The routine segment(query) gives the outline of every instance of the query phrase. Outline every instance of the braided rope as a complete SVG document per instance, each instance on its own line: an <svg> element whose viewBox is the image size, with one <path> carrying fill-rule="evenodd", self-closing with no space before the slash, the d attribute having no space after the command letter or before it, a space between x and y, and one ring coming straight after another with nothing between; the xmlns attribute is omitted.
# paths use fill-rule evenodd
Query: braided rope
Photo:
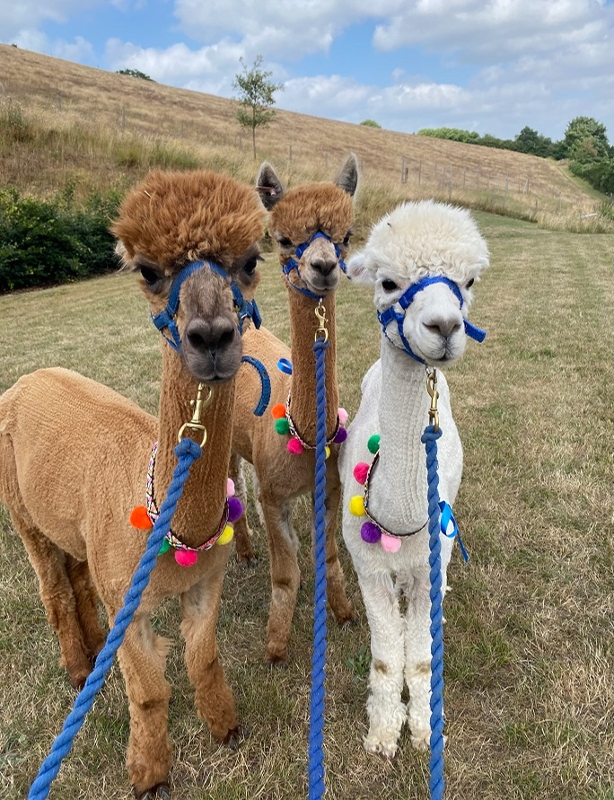
<svg viewBox="0 0 614 800"><path fill-rule="evenodd" d="M441 528L438 483L437 439L441 437L441 429L429 424L420 439L425 444L428 490L429 536L430 593L431 605L430 613L431 623L430 629L431 641L431 688L430 705L431 713L430 724L431 728L430 745L430 779L429 783L431 800L442 800L445 788L443 751L444 747L443 729L444 725L443 712L443 626L442 603L441 552L440 536Z"/></svg>
<svg viewBox="0 0 614 800"><path fill-rule="evenodd" d="M325 668L327 641L326 616L326 521L325 517L326 481L326 399L325 376L325 353L330 344L322 338L318 338L313 345L316 362L316 458L314 507L315 529L315 580L314 603L314 640L312 660L312 679L310 709L309 754L309 800L319 800L324 795L324 758L323 741L325 686Z"/></svg>
<svg viewBox="0 0 614 800"><path fill-rule="evenodd" d="M149 582L151 573L155 565L159 548L170 528L170 524L193 462L199 458L202 452L200 446L190 438L184 438L175 448L174 452L178 460L167 495L153 529L147 541L146 548L134 574L131 585L124 598L124 605L117 615L104 647L97 656L95 667L88 677L83 688L76 699L73 709L66 719L61 732L54 742L49 755L42 764L37 777L31 786L27 800L46 800L51 783L58 773L63 759L70 751L75 737L82 725L86 714L92 707L96 694L102 686L118 649L138 607L143 593Z"/></svg>

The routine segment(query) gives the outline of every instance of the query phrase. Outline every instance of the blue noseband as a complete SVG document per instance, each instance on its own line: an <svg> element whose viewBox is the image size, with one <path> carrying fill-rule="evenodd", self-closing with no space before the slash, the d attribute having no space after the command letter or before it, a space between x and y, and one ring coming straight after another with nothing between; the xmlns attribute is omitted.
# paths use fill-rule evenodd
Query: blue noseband
<svg viewBox="0 0 614 800"><path fill-rule="evenodd" d="M457 298L462 309L464 302L461 291L457 283L443 276L427 276L411 285L396 302L401 308L403 312L395 311L394 305L382 312L378 312L378 317L384 333L391 343L397 345L388 337L387 328L391 322L396 322L399 335L405 352L420 363L425 364L424 360L414 353L403 332L403 325L406 311L417 294L428 286L437 283L443 283L448 286ZM478 342L482 342L486 336L486 332L464 319L465 333Z"/></svg>
<svg viewBox="0 0 614 800"><path fill-rule="evenodd" d="M165 309L152 317L153 323L162 334L171 347L177 352L181 352L181 340L175 319L179 303L180 290L185 280L197 270L207 267L225 279L229 279L233 297L234 305L237 311L239 333L243 334L243 323L245 319L251 319L257 329L261 324L261 316L255 301L249 301L245 300L238 286L223 268L211 261L196 261L189 264L179 272L172 284L167 305ZM171 338L164 334L164 329L168 329Z"/></svg>
<svg viewBox="0 0 614 800"><path fill-rule="evenodd" d="M321 231L317 231L310 240L301 244L296 247L294 257L289 259L282 268L283 273L289 285L309 297L319 301L322 297L312 292L304 286L304 281L300 273L299 264L301 258L305 251L312 243L316 238L323 238L329 241L333 244L340 268L346 274L346 266L344 260L341 258L339 246L333 242L331 238ZM289 274L295 269L302 285L294 284L289 279Z"/></svg>

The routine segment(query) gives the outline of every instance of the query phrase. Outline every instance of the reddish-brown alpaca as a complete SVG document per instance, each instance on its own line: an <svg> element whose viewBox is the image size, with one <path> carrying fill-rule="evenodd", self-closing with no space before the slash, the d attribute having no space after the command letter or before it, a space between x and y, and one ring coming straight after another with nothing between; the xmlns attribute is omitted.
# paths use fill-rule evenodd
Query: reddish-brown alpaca
<svg viewBox="0 0 614 800"><path fill-rule="evenodd" d="M315 312L318 301L312 295L323 298L330 345L326 355L327 439L336 431L339 400L336 370L335 295L341 273L339 262L347 253L353 220L353 201L358 179L358 165L354 155L346 159L336 183L317 183L300 186L286 192L270 164L262 165L256 184L265 205L270 211L269 231L277 243L282 268L293 258L298 245L309 243L298 261L299 269L288 272L288 295L291 331L291 350L268 331L251 329L244 338L244 353L261 361L267 369L271 383L271 405L285 402L291 392L290 415L304 442L314 446L316 434L316 381L313 345L318 322ZM291 499L314 490L315 453L312 449L295 456L286 449L289 436L277 434L270 413L258 418L253 413L261 393L260 377L251 365L241 366L235 409L232 472L236 475L238 491L244 492L238 455L253 464L257 485L257 496L268 537L272 594L268 623L266 657L270 663L285 662L300 580L297 556L298 540L292 525ZM343 624L355 618L355 613L346 595L344 575L339 559L336 539L340 490L337 461L339 444L331 444L327 467L327 499L326 548L328 601L338 622ZM234 526L238 560L252 561L254 557L247 521L243 518ZM281 358L292 361L292 376L277 369ZM319 232L326 236L312 239Z"/></svg>
<svg viewBox="0 0 614 800"><path fill-rule="evenodd" d="M199 382L212 387L213 397L201 416L209 436L201 457L194 463L172 522L172 531L194 549L211 538L224 515L235 390L234 379L243 353L230 281L206 265L190 274L181 285L176 323L181 342L179 352L164 342L159 420L108 388L67 370L47 368L23 377L0 398L0 499L6 504L39 578L42 601L60 642L61 658L75 687L82 686L105 639L97 623L94 584L112 622L120 608L149 534L130 525L130 510L144 503L147 469L154 441L159 441L154 477L154 494L159 508L165 498L176 460L173 452L181 425L190 420ZM127 757L128 774L137 799L168 798L172 750L167 728L170 687L164 676L168 641L153 633L149 614L166 597L177 594L181 600L185 658L198 712L218 740L234 743L240 732L233 696L217 657L216 627L225 566L231 547L216 544L200 553L196 564L185 568L176 562L173 548L158 558L148 586L118 654L128 696L131 726ZM125 265L141 272L141 285L154 315L165 308L174 277L191 262L211 259L250 297L257 280L254 273L265 212L254 190L225 176L201 171L190 173L152 173L126 197L114 228Z"/></svg>

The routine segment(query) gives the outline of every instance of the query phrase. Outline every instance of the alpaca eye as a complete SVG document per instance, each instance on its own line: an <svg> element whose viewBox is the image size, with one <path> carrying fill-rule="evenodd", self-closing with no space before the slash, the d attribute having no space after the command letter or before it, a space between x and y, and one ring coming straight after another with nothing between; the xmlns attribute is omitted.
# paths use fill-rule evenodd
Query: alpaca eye
<svg viewBox="0 0 614 800"><path fill-rule="evenodd" d="M283 237L278 240L280 246L285 247L290 247L292 246L292 242L289 238L285 237Z"/></svg>
<svg viewBox="0 0 614 800"><path fill-rule="evenodd" d="M244 270L248 276L252 276L256 269L258 262L263 260L261 256L257 255L249 259L244 266Z"/></svg>
<svg viewBox="0 0 614 800"><path fill-rule="evenodd" d="M352 231L349 231L343 240L343 244L346 248L349 245L350 239L352 235Z"/></svg>
<svg viewBox="0 0 614 800"><path fill-rule="evenodd" d="M471 288L474 283L474 280L476 279L470 279L465 286L466 290L467 289Z"/></svg>
<svg viewBox="0 0 614 800"><path fill-rule="evenodd" d="M144 266L140 268L141 274L148 286L154 286L160 279L159 275L152 269Z"/></svg>
<svg viewBox="0 0 614 800"><path fill-rule="evenodd" d="M389 279L384 279L382 282L382 287L386 292L390 292L395 290L399 288L397 284L393 281Z"/></svg>

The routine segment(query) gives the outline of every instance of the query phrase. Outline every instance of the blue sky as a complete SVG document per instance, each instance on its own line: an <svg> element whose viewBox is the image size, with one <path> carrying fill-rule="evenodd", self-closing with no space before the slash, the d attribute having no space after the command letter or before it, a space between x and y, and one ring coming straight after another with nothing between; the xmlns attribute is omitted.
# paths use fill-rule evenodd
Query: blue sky
<svg viewBox="0 0 614 800"><path fill-rule="evenodd" d="M567 124L576 116L591 116L606 126L610 143L614 145L614 0L328 0L47 0L22 0L17 4L3 3L0 9L0 40L27 49L111 71L136 68L161 83L232 98L232 80L241 67L239 58L251 65L258 54L263 56L263 69L272 71L272 80L285 86L276 96L278 108L357 123L370 117L387 129L411 133L425 127L457 127L511 139L526 125L555 140L563 138Z"/></svg>

